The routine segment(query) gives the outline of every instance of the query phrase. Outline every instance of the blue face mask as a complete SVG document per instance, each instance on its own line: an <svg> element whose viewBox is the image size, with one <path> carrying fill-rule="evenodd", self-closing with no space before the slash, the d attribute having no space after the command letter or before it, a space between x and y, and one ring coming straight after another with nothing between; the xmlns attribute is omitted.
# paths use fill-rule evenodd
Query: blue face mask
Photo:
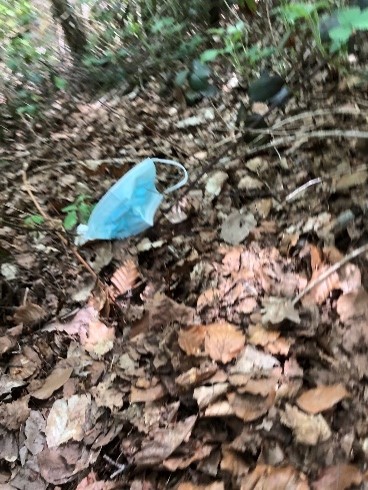
<svg viewBox="0 0 368 490"><path fill-rule="evenodd" d="M184 175L180 182L164 191L165 194L172 192L185 185L188 179L187 171L181 164L174 161L156 158L148 158L135 166L118 181L113 186L101 199L92 212L87 225L78 225L75 244L80 245L92 240L100 240L123 239L140 233L153 225L155 213L164 197L155 187L156 171L155 162L175 166L181 169Z"/></svg>

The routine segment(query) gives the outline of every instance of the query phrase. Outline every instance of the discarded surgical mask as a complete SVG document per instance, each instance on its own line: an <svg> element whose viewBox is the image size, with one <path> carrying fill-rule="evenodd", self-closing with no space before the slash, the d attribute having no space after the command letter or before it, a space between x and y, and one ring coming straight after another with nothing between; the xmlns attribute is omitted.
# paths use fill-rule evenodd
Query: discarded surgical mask
<svg viewBox="0 0 368 490"><path fill-rule="evenodd" d="M155 214L164 197L156 188L155 184L156 174L155 162L175 166L182 170L183 176L181 181L165 190L164 194L170 193L185 185L188 179L187 171L180 163L170 160L155 158L148 158L135 166L120 179L113 186L100 200L92 212L87 225L78 225L75 244L80 245L93 240L102 240L121 239L136 235L153 226Z"/></svg>

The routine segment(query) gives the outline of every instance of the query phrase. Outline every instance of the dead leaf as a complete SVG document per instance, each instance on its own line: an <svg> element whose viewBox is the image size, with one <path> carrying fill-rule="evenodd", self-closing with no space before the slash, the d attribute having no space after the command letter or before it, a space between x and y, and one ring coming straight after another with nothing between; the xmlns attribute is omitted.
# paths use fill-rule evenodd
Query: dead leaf
<svg viewBox="0 0 368 490"><path fill-rule="evenodd" d="M110 412L114 412L118 409L121 409L124 403L124 393L117 388L112 385L116 375L107 375L104 380L90 390L92 395L93 396L98 407L107 407L112 411Z"/></svg>
<svg viewBox="0 0 368 490"><path fill-rule="evenodd" d="M47 314L45 310L40 306L36 304L32 303L27 303L27 304L17 307L14 314L13 319L15 323L22 323L26 325L30 325L38 322L45 318Z"/></svg>
<svg viewBox="0 0 368 490"><path fill-rule="evenodd" d="M257 225L254 215L250 213L244 214L240 211L237 210L232 212L227 218L222 225L221 230L221 239L230 244L235 245L239 244L247 238L250 233Z"/></svg>
<svg viewBox="0 0 368 490"><path fill-rule="evenodd" d="M180 329L178 337L178 343L181 349L188 355L199 356L203 355L204 341L205 340L206 328L204 325L195 325L185 329Z"/></svg>
<svg viewBox="0 0 368 490"><path fill-rule="evenodd" d="M216 364L209 364L205 363L198 368L192 368L178 376L175 380L176 384L182 387L189 387L197 385L202 382L207 380L213 376L217 371L218 369Z"/></svg>
<svg viewBox="0 0 368 490"><path fill-rule="evenodd" d="M337 302L337 312L339 315L342 322L349 324L363 319L368 320L368 293L362 287L356 291L346 294L340 296Z"/></svg>
<svg viewBox="0 0 368 490"><path fill-rule="evenodd" d="M130 399L130 403L146 402L150 402L158 400L164 397L166 392L164 388L161 384L156 385L147 389L140 389L132 386L131 390Z"/></svg>
<svg viewBox="0 0 368 490"><path fill-rule="evenodd" d="M63 386L70 377L73 371L73 367L69 367L65 368L57 368L46 378L42 387L32 393L32 397L43 400L47 399L57 390Z"/></svg>
<svg viewBox="0 0 368 490"><path fill-rule="evenodd" d="M334 384L336 385L323 386L319 386L316 388L307 391L297 398L297 405L304 411L312 414L316 414L331 408L349 395L345 388L342 384Z"/></svg>
<svg viewBox="0 0 368 490"><path fill-rule="evenodd" d="M77 474L82 471L95 462L100 452L95 452L76 443L70 443L59 447L50 449L46 448L36 456L40 471L41 476L49 483L56 485L60 485L68 482Z"/></svg>
<svg viewBox="0 0 368 490"><path fill-rule="evenodd" d="M365 171L359 171L344 175L338 179L336 183L335 182L335 187L336 191L342 191L347 190L353 187L364 185L368 178L368 173L365 169Z"/></svg>
<svg viewBox="0 0 368 490"><path fill-rule="evenodd" d="M320 283L315 286L302 300L302 305L317 304L323 304L328 298L333 290L341 289L339 276L337 272L335 272L327 277L327 278ZM322 265L318 270L314 270L311 277L310 282L317 280L330 266Z"/></svg>
<svg viewBox="0 0 368 490"><path fill-rule="evenodd" d="M303 473L298 473L297 470L290 466L282 467L274 467L266 465L257 465L253 472L242 479L241 490L301 490L309 490L307 479Z"/></svg>
<svg viewBox="0 0 368 490"><path fill-rule="evenodd" d="M295 438L299 443L314 446L320 442L323 442L327 440L331 437L331 431L326 421L322 415L309 415L302 412L296 407L286 404L285 409L281 416L281 422L285 425L293 430Z"/></svg>
<svg viewBox="0 0 368 490"><path fill-rule="evenodd" d="M236 357L237 357L244 346L245 342L245 335L235 326L225 322L221 322L219 323L214 323L206 326L205 341L205 352L215 361L219 361L225 364L229 362Z"/></svg>
<svg viewBox="0 0 368 490"><path fill-rule="evenodd" d="M118 294L123 295L129 291L133 289L140 275L137 267L133 260L129 259L130 260L126 260L120 268L116 270L111 279L112 284L114 285L116 289Z"/></svg>
<svg viewBox="0 0 368 490"><path fill-rule="evenodd" d="M247 345L241 355L237 360L234 366L231 367L230 372L234 374L237 373L241 373L245 374L250 373L255 374L258 372L267 371L271 370L274 366L279 366L280 364L276 358L269 354L263 352L257 349L250 345Z"/></svg>
<svg viewBox="0 0 368 490"><path fill-rule="evenodd" d="M362 481L362 475L360 471L356 466L347 464L341 464L328 467L321 471L318 479L312 483L313 490L346 490L354 486L360 485Z"/></svg>
<svg viewBox="0 0 368 490"><path fill-rule="evenodd" d="M46 425L46 434L47 444L49 448L57 447L70 440L81 441L86 432L93 424L93 419L90 412L91 408L91 396L89 395L74 395L67 400L61 399L55 401L48 415Z"/></svg>
<svg viewBox="0 0 368 490"><path fill-rule="evenodd" d="M231 405L228 400L222 400L215 402L207 407L204 414L205 417L227 417L235 414L233 407Z"/></svg>
<svg viewBox="0 0 368 490"><path fill-rule="evenodd" d="M99 320L89 322L88 331L82 330L80 336L81 344L83 345L87 352L94 354L98 356L102 356L111 350L113 347L115 336L115 329L112 327L107 327L104 323Z"/></svg>
<svg viewBox="0 0 368 490"><path fill-rule="evenodd" d="M249 467L246 463L244 459L236 451L229 449L223 449L222 453L222 457L221 461L220 466L223 471L228 472L232 475L237 477L241 477L249 473Z"/></svg>
<svg viewBox="0 0 368 490"><path fill-rule="evenodd" d="M146 302L146 309L149 314L149 328L155 330L174 322L177 322L185 325L196 324L199 320L194 309L183 304L174 301L163 293L155 293L153 297Z"/></svg>
<svg viewBox="0 0 368 490"><path fill-rule="evenodd" d="M19 430L21 426L25 423L28 418L31 411L28 405L29 399L29 395L9 403L0 403L0 424L9 430Z"/></svg>
<svg viewBox="0 0 368 490"><path fill-rule="evenodd" d="M284 298L269 297L263 299L262 321L263 325L267 325L269 323L276 325L281 324L285 320L289 320L294 323L300 324L300 318L298 313L294 306L293 307L292 301Z"/></svg>
<svg viewBox="0 0 368 490"><path fill-rule="evenodd" d="M177 485L177 490L223 490L225 489L224 484L223 482L214 482L210 484L206 485L198 485L187 482L183 482L185 483L179 483L178 487Z"/></svg>
<svg viewBox="0 0 368 490"><path fill-rule="evenodd" d="M151 440L147 439L142 441L142 449L134 455L133 460L134 464L138 465L153 465L161 463L169 457L181 444L185 440L189 438L197 418L197 417L193 415L184 420L174 424L170 424L163 429L159 428L150 433Z"/></svg>
<svg viewBox="0 0 368 490"><path fill-rule="evenodd" d="M228 383L219 383L209 386L202 386L194 389L193 396L196 400L200 409L202 409L206 407L213 402L222 395L226 393L228 389Z"/></svg>
<svg viewBox="0 0 368 490"><path fill-rule="evenodd" d="M25 447L29 450L32 455L36 455L42 451L46 444L45 431L46 422L42 414L38 411L32 410L25 424L25 434L26 438L25 443Z"/></svg>
<svg viewBox="0 0 368 490"><path fill-rule="evenodd" d="M229 393L227 396L229 402L236 416L242 420L248 422L256 420L268 412L268 411L273 404L275 399L275 391L271 391L267 397L264 397L256 395L246 394L242 395L235 393Z"/></svg>
<svg viewBox="0 0 368 490"><path fill-rule="evenodd" d="M196 446L190 445L187 449L186 447L182 448L185 453L179 457L172 457L168 459L163 462L163 466L168 470L172 472L177 470L186 468L194 462L200 461L209 456L213 449L213 445L204 444L200 441L196 441Z"/></svg>
<svg viewBox="0 0 368 490"><path fill-rule="evenodd" d="M212 196L219 196L221 192L224 185L228 179L228 175L226 172L222 171L217 171L210 175L207 179L207 180L205 188L206 193L211 195Z"/></svg>
<svg viewBox="0 0 368 490"><path fill-rule="evenodd" d="M112 490L116 488L119 484L116 482L110 482L102 480L98 480L96 475L93 471L84 478L79 483L76 488L76 490Z"/></svg>

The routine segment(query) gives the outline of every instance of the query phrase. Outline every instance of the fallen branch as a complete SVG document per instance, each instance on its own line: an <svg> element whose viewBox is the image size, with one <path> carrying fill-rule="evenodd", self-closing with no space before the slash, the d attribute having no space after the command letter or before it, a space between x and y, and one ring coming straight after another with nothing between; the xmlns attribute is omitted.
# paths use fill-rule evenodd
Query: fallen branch
<svg viewBox="0 0 368 490"><path fill-rule="evenodd" d="M307 294L315 287L324 281L332 274L338 270L348 262L367 251L368 251L368 244L366 244L353 251L338 262L329 268L317 278L308 284L304 290L296 296L292 302L293 307Z"/></svg>

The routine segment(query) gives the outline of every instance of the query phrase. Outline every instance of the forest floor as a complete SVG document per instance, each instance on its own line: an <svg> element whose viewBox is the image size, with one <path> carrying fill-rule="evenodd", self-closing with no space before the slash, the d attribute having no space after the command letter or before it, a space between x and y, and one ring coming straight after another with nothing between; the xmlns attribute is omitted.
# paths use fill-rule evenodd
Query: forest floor
<svg viewBox="0 0 368 490"><path fill-rule="evenodd" d="M1 258L0 393L0 489L39 490L56 487L80 490L137 489L275 489L284 490L368 488L368 244L367 87L358 86L354 77L337 77L325 67L313 82L313 90L289 101L284 112L276 110L269 118L272 138L261 145L249 145L235 126L238 103L246 97L242 89L225 82L219 96L187 108L174 99L160 97L154 84L122 96L115 92L93 102L55 104L49 113L52 129L35 127L32 142L18 142L2 152L2 227L0 231ZM63 208L85 194L95 203L130 167L151 156L175 159L187 168L190 183L163 201L153 226L140 235L123 240L93 242L76 249L73 235L62 230ZM160 190L176 180L175 170L158 164L157 168ZM47 219L34 229L26 226L24 217L42 213ZM258 113L268 109L258 104Z"/></svg>

